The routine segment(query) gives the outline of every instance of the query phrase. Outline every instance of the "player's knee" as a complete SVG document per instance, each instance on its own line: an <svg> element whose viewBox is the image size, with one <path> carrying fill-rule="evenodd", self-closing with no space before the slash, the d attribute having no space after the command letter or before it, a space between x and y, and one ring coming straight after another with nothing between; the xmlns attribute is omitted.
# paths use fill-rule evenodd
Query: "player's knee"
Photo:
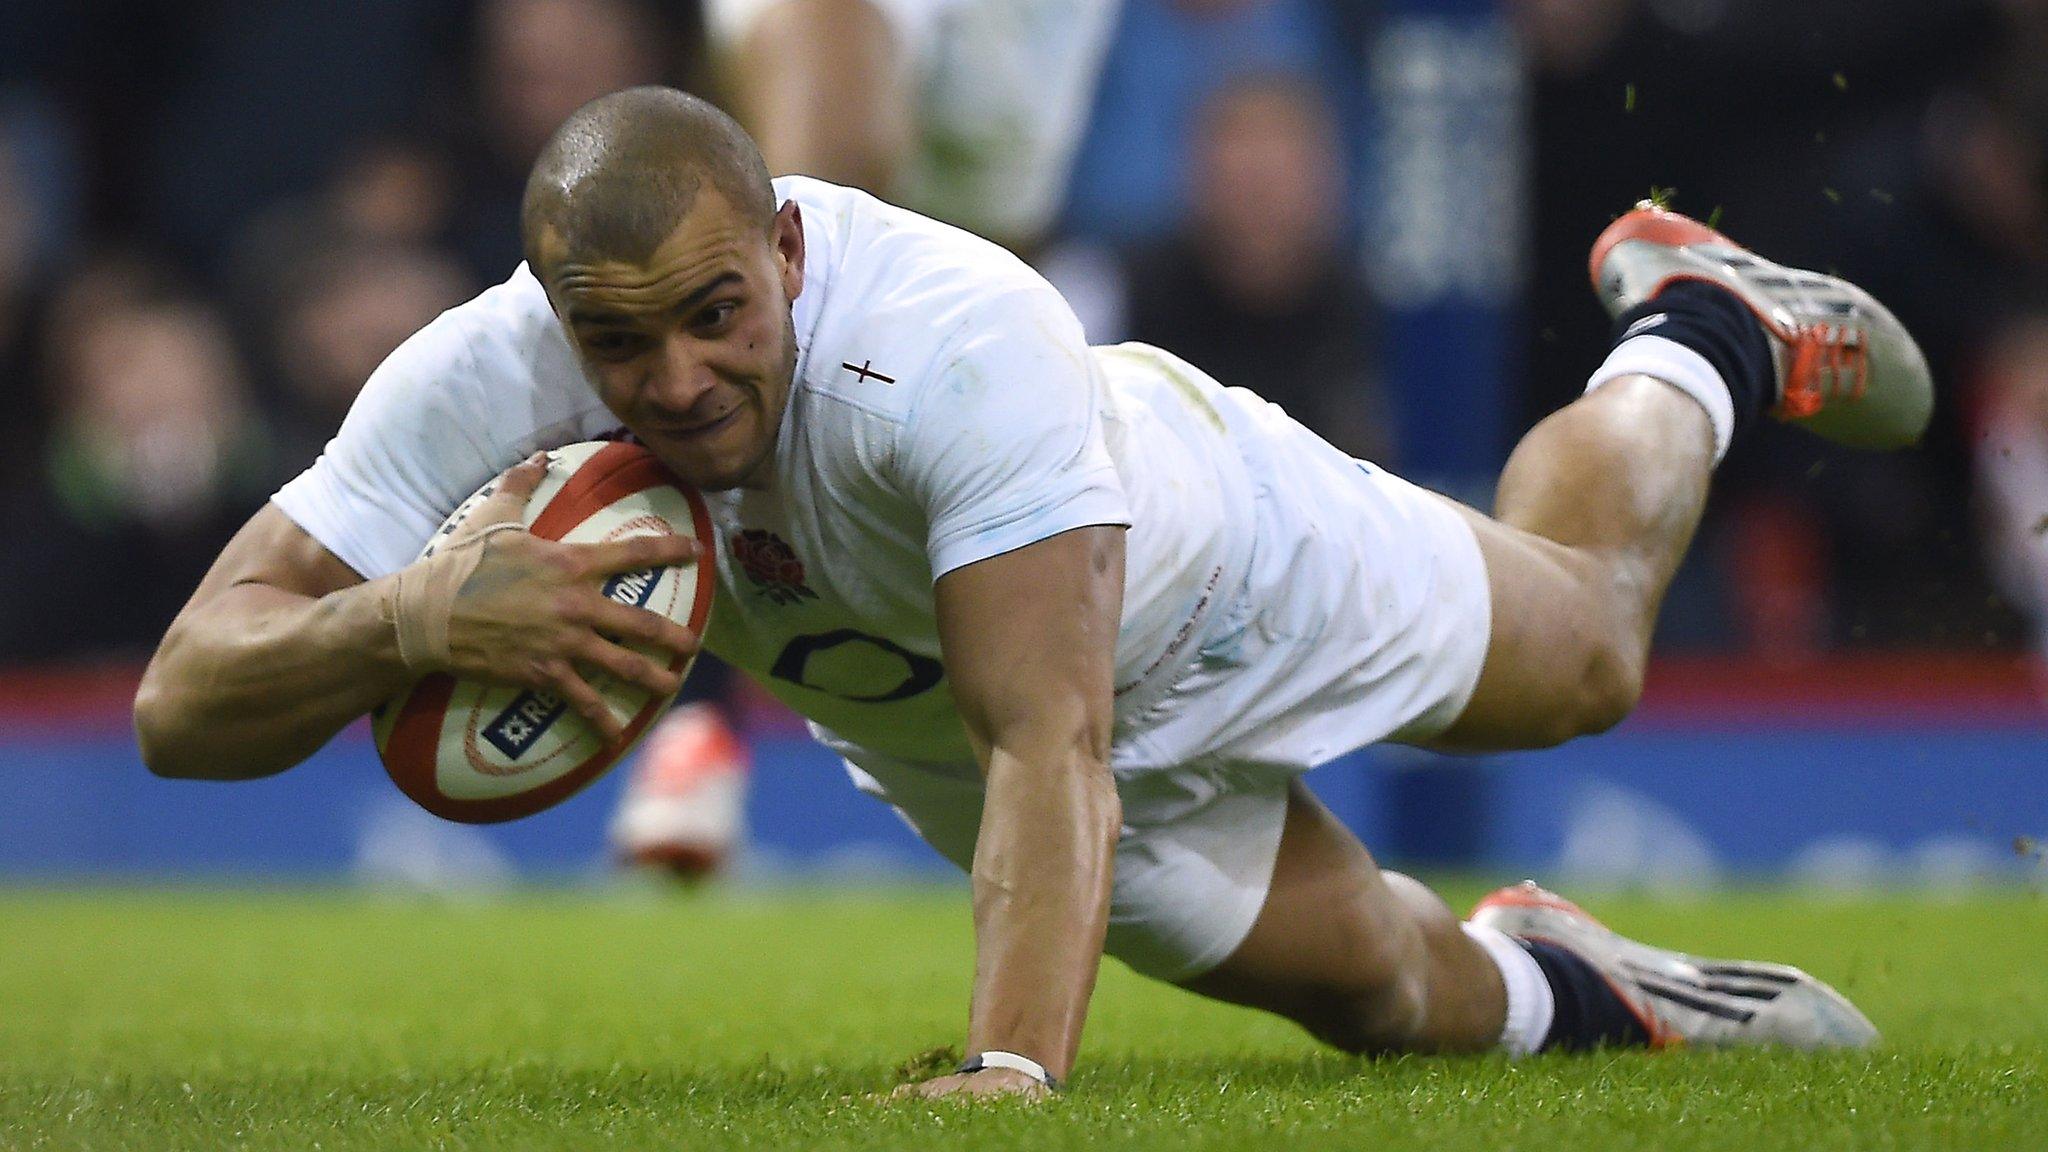
<svg viewBox="0 0 2048 1152"><path fill-rule="evenodd" d="M1539 715L1530 717L1518 733L1526 748L1554 747L1583 736L1598 734L1616 726L1633 711L1642 694L1642 660L1616 648L1597 646L1575 663L1561 666L1547 692Z"/></svg>
<svg viewBox="0 0 2048 1152"><path fill-rule="evenodd" d="M1589 735L1604 732L1614 727L1631 714L1642 698L1645 658L1633 642L1600 644L1587 660L1577 712L1577 731L1572 735Z"/></svg>
<svg viewBox="0 0 2048 1152"><path fill-rule="evenodd" d="M160 777L175 779L202 778L205 774L205 757L195 755L190 743L179 739L178 716L171 696L163 687L158 678L146 674L138 688L132 711L132 719L142 762L149 771Z"/></svg>

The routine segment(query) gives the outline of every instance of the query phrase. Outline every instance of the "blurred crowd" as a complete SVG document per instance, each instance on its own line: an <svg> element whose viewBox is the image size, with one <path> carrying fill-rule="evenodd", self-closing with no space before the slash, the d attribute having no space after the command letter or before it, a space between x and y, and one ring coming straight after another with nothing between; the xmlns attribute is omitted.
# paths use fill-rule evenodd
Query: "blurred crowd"
<svg viewBox="0 0 2048 1152"><path fill-rule="evenodd" d="M518 260L517 203L527 164L556 124L589 97L655 81L716 95L699 8L689 0L363 0L347 5L283 5L247 0L60 0L0 8L0 403L10 415L0 450L0 663L145 655L228 536L283 481L311 461L381 357L439 311L504 278ZM1671 642L1789 660L1850 645L2018 648L2048 611L2048 0L1507 0L1500 9L1522 67L1530 251L1502 256L1530 270L1514 328L1527 338L1500 391L1524 427L1572 396L1605 349L1605 325L1584 285L1584 248L1604 223L1655 186L1775 257L1849 274L1890 302L1924 340L1943 389L1935 433L1921 452L1861 457L1775 430L1738 447L1667 616ZM1361 260L1373 30L1410 0L1123 0L1061 232L1030 253L1070 292L1095 338L1153 341L1278 402L1349 451L1400 466L1403 439L1385 377L1383 323Z"/></svg>
<svg viewBox="0 0 2048 1152"><path fill-rule="evenodd" d="M1736 447L1666 619L1666 627L1781 659L1846 645L1996 648L2027 643L2026 615L2048 607L2048 476L2037 465L2048 430L2039 398L2048 366L2022 337L2040 323L2048 278L2048 4L2027 0L1925 4L1885 0L1526 0L1516 6L1535 81L1532 97L1534 256L1528 302L1527 423L1567 398L1599 351L1605 332L1581 322L1577 301L1586 238L1648 181L1673 190L1678 208L1717 217L1729 232L1781 261L1847 274L1894 308L1921 340L1935 371L1940 405L1924 450L1883 456L1832 449L1783 428ZM1993 429L2025 446L2008 453L1993 444Z"/></svg>

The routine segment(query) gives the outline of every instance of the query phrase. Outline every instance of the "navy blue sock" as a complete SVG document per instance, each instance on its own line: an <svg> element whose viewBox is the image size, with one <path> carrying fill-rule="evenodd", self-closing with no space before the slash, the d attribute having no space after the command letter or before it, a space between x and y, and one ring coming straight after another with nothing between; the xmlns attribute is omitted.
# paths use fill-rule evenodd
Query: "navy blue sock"
<svg viewBox="0 0 2048 1152"><path fill-rule="evenodd" d="M1587 961L1567 949L1543 940L1512 938L1532 955L1551 987L1555 1004L1553 1022L1538 1050L1584 1051L1601 1047L1648 1046L1651 1040L1645 1028L1604 978Z"/></svg>
<svg viewBox="0 0 2048 1152"><path fill-rule="evenodd" d="M1710 282L1679 279L1615 319L1613 344L1617 345L1632 335L1655 335L1685 346L1705 358L1726 382L1733 402L1737 438L1777 401L1776 377L1769 342L1772 338L1756 315L1733 293ZM1632 328L1660 314L1663 320L1631 332Z"/></svg>

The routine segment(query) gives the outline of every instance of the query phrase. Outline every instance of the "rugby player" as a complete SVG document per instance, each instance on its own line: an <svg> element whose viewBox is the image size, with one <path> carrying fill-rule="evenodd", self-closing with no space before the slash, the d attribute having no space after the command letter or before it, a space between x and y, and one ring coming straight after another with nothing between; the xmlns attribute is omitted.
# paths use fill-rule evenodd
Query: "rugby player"
<svg viewBox="0 0 2048 1152"><path fill-rule="evenodd" d="M664 619L603 600L592 577L659 564L716 563L718 594L705 644L805 715L862 789L891 803L936 849L971 874L977 958L964 1068L903 1088L924 1095L1045 1093L1071 1072L1100 954L1211 997L1273 1010L1346 1051L1531 1051L1636 1044L1867 1045L1877 1033L1847 1000L1796 968L1690 957L1625 940L1533 884L1498 891L1464 922L1415 880L1385 871L1298 781L1305 768L1380 739L1448 749L1537 748L1613 726L1638 699L1653 619L1727 445L1769 413L1848 443L1892 447L1918 438L1932 403L1925 362L1896 319L1851 284L1765 262L1697 223L1650 206L1626 214L1597 241L1591 267L1618 336L1583 397L1539 424L1512 453L1491 519L1335 451L1272 406L1149 346L1086 347L1070 309L1032 270L995 245L845 188L769 174L749 137L711 105L669 89L633 89L592 102L564 124L533 168L524 205L525 266L412 337L374 374L333 443L228 545L158 649L135 703L144 759L165 776L253 777L288 769L356 717L433 670L547 689L615 731L582 672L597 668L667 692L671 674L606 635L690 651L699 639ZM504 478L493 516L510 521L545 470L532 453L625 430L710 496L718 545L702 557L672 538L571 546L498 530L414 563L440 518L494 474Z"/></svg>
<svg viewBox="0 0 2048 1152"><path fill-rule="evenodd" d="M734 111L774 172L811 176L877 193L889 201L997 241L1028 259L1054 221L1119 9L1119 0L709 0L703 13L717 70L734 99ZM606 834L621 862L661 867L682 878L699 878L720 868L739 844L749 755L745 739L722 715L724 668L700 664L684 695L625 769L628 779Z"/></svg>

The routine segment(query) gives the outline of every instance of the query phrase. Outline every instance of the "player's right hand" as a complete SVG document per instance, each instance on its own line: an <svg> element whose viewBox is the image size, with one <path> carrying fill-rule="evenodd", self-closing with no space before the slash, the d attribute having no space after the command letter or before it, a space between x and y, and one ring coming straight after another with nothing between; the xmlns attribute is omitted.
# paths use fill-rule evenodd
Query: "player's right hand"
<svg viewBox="0 0 2048 1152"><path fill-rule="evenodd" d="M588 681L597 670L665 697L680 688L680 677L665 664L625 646L630 642L685 656L696 653L700 640L691 630L655 612L615 602L602 594L601 585L607 576L651 568L694 564L700 551L696 541L682 535L644 536L599 543L562 543L495 526L520 524L527 503L546 474L545 456L535 456L502 474L494 493L467 518L450 548L481 535L482 556L454 596L448 624L448 671L456 676L510 684L555 693L611 740L622 736L622 725Z"/></svg>

